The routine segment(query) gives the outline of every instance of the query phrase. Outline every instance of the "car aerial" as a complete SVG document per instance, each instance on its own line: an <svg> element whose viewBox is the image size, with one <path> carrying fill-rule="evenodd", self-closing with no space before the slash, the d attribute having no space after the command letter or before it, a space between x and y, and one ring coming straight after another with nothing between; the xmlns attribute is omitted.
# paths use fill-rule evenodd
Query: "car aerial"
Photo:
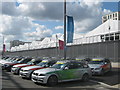
<svg viewBox="0 0 120 90"><path fill-rule="evenodd" d="M43 60L40 58L36 58L34 59L33 57L33 59L25 64L21 64L15 65L11 68L11 72L14 74L18 75L21 68L29 66L33 66L41 62Z"/></svg>
<svg viewBox="0 0 120 90"><path fill-rule="evenodd" d="M56 63L56 60L52 60L46 59L48 60L42 60L39 64L32 66L25 67L21 68L20 73L19 71L19 75L23 78L31 79L31 74L32 76L33 71L40 69L46 68L51 66Z"/></svg>
<svg viewBox="0 0 120 90"><path fill-rule="evenodd" d="M32 75L32 78L31 78L33 82L38 83L40 83L48 85L53 86L57 84L59 82L69 81L82 79L84 81L90 80L89 79L92 75L91 69L90 69L88 65L85 64L75 60L60 60L62 61L57 61L56 64L55 64L51 67L47 68L34 71Z"/></svg>
<svg viewBox="0 0 120 90"><path fill-rule="evenodd" d="M13 65L21 64L29 62L32 58L28 57L23 58L23 57L19 58L18 58L15 60L13 62L4 64L2 67L4 70L11 71L11 69Z"/></svg>
<svg viewBox="0 0 120 90"><path fill-rule="evenodd" d="M93 58L88 64L89 67L91 68L93 76L94 75L105 75L103 74L109 71L111 71L111 67L112 68L110 60L105 58Z"/></svg>

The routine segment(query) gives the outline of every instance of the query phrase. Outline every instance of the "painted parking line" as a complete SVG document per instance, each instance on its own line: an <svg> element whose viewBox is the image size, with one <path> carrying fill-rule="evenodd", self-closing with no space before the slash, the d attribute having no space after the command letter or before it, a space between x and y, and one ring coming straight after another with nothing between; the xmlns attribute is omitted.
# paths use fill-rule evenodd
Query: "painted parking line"
<svg viewBox="0 0 120 90"><path fill-rule="evenodd" d="M106 86L110 88L119 88L120 84L114 85L112 86L102 82L93 80L89 80L92 82L98 83L102 85Z"/></svg>

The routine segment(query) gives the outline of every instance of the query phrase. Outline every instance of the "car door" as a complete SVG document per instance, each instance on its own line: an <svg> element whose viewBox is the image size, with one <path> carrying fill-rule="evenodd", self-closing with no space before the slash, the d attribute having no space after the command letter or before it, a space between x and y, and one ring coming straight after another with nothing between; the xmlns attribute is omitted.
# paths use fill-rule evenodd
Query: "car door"
<svg viewBox="0 0 120 90"><path fill-rule="evenodd" d="M65 66L63 70L59 71L59 75L61 80L65 80L76 79L82 75L79 74L82 74L78 72L80 72L80 70L77 65L77 63L71 63L69 64L66 66Z"/></svg>

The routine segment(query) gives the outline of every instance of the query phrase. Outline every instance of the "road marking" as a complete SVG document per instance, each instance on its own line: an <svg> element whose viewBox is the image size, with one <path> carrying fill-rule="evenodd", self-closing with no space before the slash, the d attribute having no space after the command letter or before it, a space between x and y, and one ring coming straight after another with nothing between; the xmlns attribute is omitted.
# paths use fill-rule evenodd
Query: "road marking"
<svg viewBox="0 0 120 90"><path fill-rule="evenodd" d="M118 88L119 85L120 87L120 84L112 86L105 83L93 80L89 80L92 82L98 83L105 86L112 88Z"/></svg>

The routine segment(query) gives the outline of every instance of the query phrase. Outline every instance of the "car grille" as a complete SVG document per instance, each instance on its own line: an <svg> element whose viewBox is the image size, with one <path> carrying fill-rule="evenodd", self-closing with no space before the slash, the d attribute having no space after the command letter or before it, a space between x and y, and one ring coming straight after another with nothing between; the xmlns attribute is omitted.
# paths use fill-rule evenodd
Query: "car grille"
<svg viewBox="0 0 120 90"><path fill-rule="evenodd" d="M38 76L38 73L34 73L32 74Z"/></svg>

